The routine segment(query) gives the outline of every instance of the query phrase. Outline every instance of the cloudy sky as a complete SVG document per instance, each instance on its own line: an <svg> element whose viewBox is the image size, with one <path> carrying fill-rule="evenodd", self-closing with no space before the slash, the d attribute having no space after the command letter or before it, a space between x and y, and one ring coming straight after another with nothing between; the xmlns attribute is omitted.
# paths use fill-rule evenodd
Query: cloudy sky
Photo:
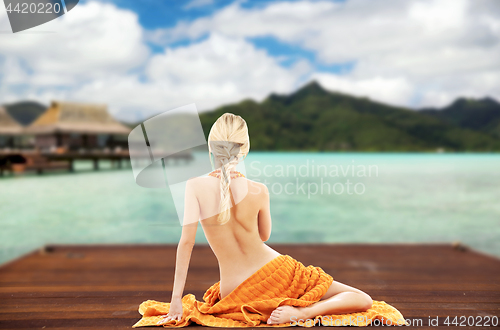
<svg viewBox="0 0 500 330"><path fill-rule="evenodd" d="M48 104L51 99L106 103L114 115L123 120L135 121L172 108L194 102L201 111L248 98L260 101L272 92L290 93L311 80L319 81L326 89L364 96L390 104L416 108L447 105L459 96L474 97L490 96L500 101L500 0L374 0L310 1L117 0L86 0L65 15L44 25L12 35L4 6L0 7L0 104L30 99Z"/></svg>

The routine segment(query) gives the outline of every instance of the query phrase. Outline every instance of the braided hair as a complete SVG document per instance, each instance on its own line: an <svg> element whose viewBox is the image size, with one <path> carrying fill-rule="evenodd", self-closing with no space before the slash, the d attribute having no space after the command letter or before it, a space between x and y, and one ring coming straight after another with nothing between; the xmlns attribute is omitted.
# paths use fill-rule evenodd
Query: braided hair
<svg viewBox="0 0 500 330"><path fill-rule="evenodd" d="M226 113L219 117L212 127L208 137L209 145L209 151L221 165L220 194L220 212L217 220L220 224L224 224L228 222L230 218L230 210L231 204L229 187L231 182L230 172L238 163L245 158L249 151L249 142L248 129L245 120L239 116L230 113Z"/></svg>

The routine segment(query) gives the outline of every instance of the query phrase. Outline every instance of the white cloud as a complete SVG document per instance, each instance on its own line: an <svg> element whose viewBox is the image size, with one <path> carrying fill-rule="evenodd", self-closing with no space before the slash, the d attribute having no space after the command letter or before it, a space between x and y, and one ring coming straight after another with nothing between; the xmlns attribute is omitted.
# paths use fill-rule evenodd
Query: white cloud
<svg viewBox="0 0 500 330"><path fill-rule="evenodd" d="M110 111L123 120L136 121L163 111L194 102L201 111L215 108L220 105L240 101L248 97L261 102L271 91L290 94L299 84L305 82L300 78L311 70L307 62L301 61L289 69L282 67L275 58L270 57L267 53L241 38L230 38L222 35L214 34L205 40L191 45L173 49L167 48L163 53L152 56L145 65L143 80L136 73L101 75L68 89L46 89L39 91L31 89L25 96L47 102L52 99L60 99L87 102L105 102L109 104ZM8 92L0 90L0 95L12 97ZM14 72L19 70L15 66L11 65ZM57 74L52 79L56 84Z"/></svg>
<svg viewBox="0 0 500 330"><path fill-rule="evenodd" d="M0 62L0 72L1 82L3 85L8 84L19 84L23 83L29 79L28 75L20 60L13 57L5 57Z"/></svg>
<svg viewBox="0 0 500 330"><path fill-rule="evenodd" d="M211 5L214 3L214 0L192 0L186 4L183 8L184 10L188 10L194 8L202 7L206 6Z"/></svg>
<svg viewBox="0 0 500 330"><path fill-rule="evenodd" d="M190 23L183 22L172 28L156 31L152 34L157 42L170 42L185 38L195 39L209 32L216 32L233 37L250 37L271 35L282 41L314 51L321 63L342 63L348 61L356 61L355 70L346 77L334 77L326 80L335 82L332 86L345 86L347 92L358 93L358 86L379 80L380 88L366 88L377 92L369 94L376 99L384 87L394 89L385 93L384 100L397 100L398 104L412 105L411 101L419 98L424 102L413 105L427 105L430 100L439 100L437 106L447 103L462 92L472 96L488 94L500 99L500 91L488 88L483 77L487 76L498 84L500 80L500 2L493 0L488 1L456 0L419 0L397 1L349 0L342 3L323 1L279 2L255 9L246 9L236 4L227 6L212 16L198 19ZM387 96L398 94L401 84L384 84L388 81L404 81L405 98ZM439 98L429 97L435 94L443 95ZM323 82L328 75L322 74ZM455 86L458 81L463 87Z"/></svg>
<svg viewBox="0 0 500 330"><path fill-rule="evenodd" d="M149 50L143 41L142 30L136 14L125 10L121 10L110 4L90 2L78 6L66 15L45 24L20 33L12 34L2 34L2 41L0 45L0 56L7 58L13 58L23 61L34 75L26 82L35 85L43 85L63 83L78 83L85 80L117 74L122 74L135 67L139 66L146 60ZM4 27L7 20L6 14L3 10L0 14L0 26ZM42 31L48 31L54 33L36 33Z"/></svg>
<svg viewBox="0 0 500 330"><path fill-rule="evenodd" d="M297 66L289 70L280 66L277 61L262 50L257 49L250 43L240 38L231 38L218 34L212 34L207 40L185 47L174 49L166 49L165 53L155 56L149 61L146 72L152 82L161 82L189 90L195 91L198 96L208 99L231 99L235 101L246 96L260 99L271 91L284 92L289 92L293 90L300 75L306 73L307 67Z"/></svg>
<svg viewBox="0 0 500 330"><path fill-rule="evenodd" d="M243 38L214 33L203 41L186 46L174 48L166 47L162 54L149 54L144 44L143 31L134 14L108 3L89 2L78 6L67 15L43 26L43 30L56 32L43 34L32 32L42 31L42 25L29 33L8 35L5 41L0 44L0 63L6 69L0 76L1 81L0 96L1 103L28 98L48 103L52 99L60 99L87 102L107 102L112 112L125 119L136 120L188 103L195 102L200 110L212 109L220 105L248 98L261 100L273 91L285 93L292 92L299 84L305 82L300 78L312 70L306 61L301 61L289 69L282 67L277 59L258 49ZM22 84L26 88L16 89L14 84ZM6 19L0 17L0 23Z"/></svg>
<svg viewBox="0 0 500 330"><path fill-rule="evenodd" d="M324 88L358 96L370 97L379 101L390 104L402 104L406 103L408 99L412 97L412 93L413 89L410 83L403 78L399 77L393 78L375 77L364 79L353 79L348 76L340 76L332 74L322 73L317 73L312 76L312 78L317 80Z"/></svg>
<svg viewBox="0 0 500 330"><path fill-rule="evenodd" d="M112 112L133 120L195 101L201 111L247 98L261 100L271 92L287 93L304 83L306 78L316 79L327 88L398 105L442 106L459 96L483 97L487 95L500 98L500 2L463 0L419 0L397 1L349 0L343 3L324 1L277 2L251 9L241 7L239 2L223 8L213 15L189 22L181 21L173 28L146 32L140 25L136 14L108 3L92 2L80 4L67 15L26 32L0 35L0 103L29 98L47 102L54 98L90 102L107 102ZM317 71L304 59L290 68L280 66L281 59L255 47L245 38L268 35L313 51L322 65L355 61L354 71L341 75ZM161 54L151 54L145 42L152 40L163 45L165 49ZM197 40L202 39L186 46L171 48L169 42L185 39ZM5 12L0 11L0 30L10 30Z"/></svg>
<svg viewBox="0 0 500 330"><path fill-rule="evenodd" d="M203 41L192 45L173 49L167 48L164 53L153 56L149 61L146 67L147 82L142 82L134 76L100 80L84 86L74 94L74 97L83 98L88 95L100 98L106 98L120 109L121 116L135 116L138 109L145 115L149 115L194 102L200 110L212 109L220 105L240 101L245 98L252 98L260 101L272 91L287 93L292 92L300 81L302 75L310 71L307 63L302 62L290 69L282 68L276 60L243 39L227 37L215 34Z"/></svg>

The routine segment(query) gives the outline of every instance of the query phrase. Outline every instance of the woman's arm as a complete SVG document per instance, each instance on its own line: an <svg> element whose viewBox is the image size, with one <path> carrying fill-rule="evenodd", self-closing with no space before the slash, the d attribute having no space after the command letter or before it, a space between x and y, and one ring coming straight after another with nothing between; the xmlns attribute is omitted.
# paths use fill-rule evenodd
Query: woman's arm
<svg viewBox="0 0 500 330"><path fill-rule="evenodd" d="M270 238L272 226L270 210L270 202L269 193L268 189L266 185L262 184L263 188L263 193L260 195L263 200L262 206L258 214L258 225L260 237L264 242Z"/></svg>
<svg viewBox="0 0 500 330"><path fill-rule="evenodd" d="M169 312L164 319L159 321L158 324L166 322L172 319L179 320L183 317L182 301L181 301L185 285L190 260L193 247L194 247L197 228L200 214L199 205L195 192L193 182L195 180L189 180L186 184L184 215L181 237L177 248L175 272L171 303Z"/></svg>
<svg viewBox="0 0 500 330"><path fill-rule="evenodd" d="M181 238L178 244L176 258L176 262L174 282L173 290L172 295L172 299L182 298L182 296L187 276L188 269L192 251L195 243L195 238L197 229L198 221L194 222L196 223L187 224L183 226Z"/></svg>

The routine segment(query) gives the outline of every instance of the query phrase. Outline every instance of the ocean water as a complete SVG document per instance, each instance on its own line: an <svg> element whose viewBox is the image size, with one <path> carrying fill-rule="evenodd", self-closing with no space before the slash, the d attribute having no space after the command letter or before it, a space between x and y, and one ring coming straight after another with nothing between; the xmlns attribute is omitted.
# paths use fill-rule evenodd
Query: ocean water
<svg viewBox="0 0 500 330"><path fill-rule="evenodd" d="M247 178L266 183L270 192L273 227L270 243L364 242L379 243L461 242L477 250L500 257L500 154L320 153L267 153L251 152L244 163ZM102 171L92 171L90 163L83 162L76 164L77 172L7 177L0 178L0 264L49 243L177 243L180 236L181 228L170 191L166 189L147 189L135 184L131 168L111 169L108 163L102 162ZM202 231L198 226L197 242L207 244Z"/></svg>

